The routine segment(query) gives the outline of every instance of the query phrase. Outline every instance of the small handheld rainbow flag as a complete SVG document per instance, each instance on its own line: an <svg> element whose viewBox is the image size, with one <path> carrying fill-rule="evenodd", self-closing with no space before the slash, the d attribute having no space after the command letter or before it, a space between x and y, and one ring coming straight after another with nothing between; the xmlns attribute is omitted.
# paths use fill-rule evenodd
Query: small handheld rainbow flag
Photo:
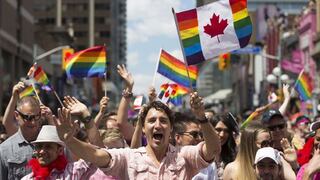
<svg viewBox="0 0 320 180"><path fill-rule="evenodd" d="M305 101L311 98L312 96L312 87L311 80L307 73L303 71L305 70L303 69L300 73L297 80L294 86L295 90L299 93L299 96L302 101Z"/></svg>
<svg viewBox="0 0 320 180"><path fill-rule="evenodd" d="M160 86L160 92L158 96L159 99L163 99L163 98L169 87L172 89L171 93L166 96L169 96L167 101L168 101L175 105L176 106L178 106L182 104L182 96L188 93L188 89L184 87L174 83L172 84L167 83Z"/></svg>
<svg viewBox="0 0 320 180"><path fill-rule="evenodd" d="M47 91L51 91L52 89L48 78L46 74L41 67L36 64L34 64L30 69L27 75L29 79L30 78L31 80L31 78L35 80L35 81L41 85L41 88Z"/></svg>
<svg viewBox="0 0 320 180"><path fill-rule="evenodd" d="M103 46L98 46L90 48L78 52L68 57L66 61L67 62L66 69L67 76L70 78L73 77L103 77L105 72L106 64L106 54L105 47Z"/></svg>
<svg viewBox="0 0 320 180"><path fill-rule="evenodd" d="M249 42L252 32L252 23L247 8L247 0L220 0L215 2L193 9L177 13L174 13L177 29L180 39L180 43L188 65L193 65L216 57L221 54L245 47Z"/></svg>
<svg viewBox="0 0 320 180"><path fill-rule="evenodd" d="M189 87L190 85L186 67L184 63L179 60L171 55L167 52L163 50L161 50L159 63L158 67L157 72L164 76L180 85L185 87ZM198 70L196 66L189 66L188 68L190 79L193 88L194 87L196 86L196 81L198 74Z"/></svg>
<svg viewBox="0 0 320 180"><path fill-rule="evenodd" d="M30 96L35 94L35 93L32 86L29 86L23 90L19 95L20 98L27 96Z"/></svg>

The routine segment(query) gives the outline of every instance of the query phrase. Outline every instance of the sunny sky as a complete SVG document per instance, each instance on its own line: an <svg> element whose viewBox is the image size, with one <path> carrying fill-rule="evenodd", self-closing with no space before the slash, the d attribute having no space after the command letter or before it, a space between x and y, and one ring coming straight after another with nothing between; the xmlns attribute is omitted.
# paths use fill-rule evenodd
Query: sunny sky
<svg viewBox="0 0 320 180"><path fill-rule="evenodd" d="M127 0L127 45L128 49L127 54L127 63L129 71L133 74L135 84L133 92L136 94L146 94L150 85L151 85L159 55L160 48L162 48L181 60L182 59L182 55L177 32L171 8L173 7L177 12L193 8L195 7L195 0L163 0L159 1L149 0ZM156 75L156 88L159 88L161 83L165 83L168 81L160 76L162 75Z"/></svg>

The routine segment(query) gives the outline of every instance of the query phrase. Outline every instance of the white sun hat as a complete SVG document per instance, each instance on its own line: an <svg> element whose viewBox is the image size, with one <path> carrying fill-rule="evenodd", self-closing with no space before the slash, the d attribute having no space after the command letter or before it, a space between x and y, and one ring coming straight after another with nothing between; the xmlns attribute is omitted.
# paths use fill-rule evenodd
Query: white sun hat
<svg viewBox="0 0 320 180"><path fill-rule="evenodd" d="M46 142L53 142L58 144L62 146L65 146L65 143L62 141L60 139L57 132L56 127L57 126L49 125L43 125L38 135L36 140L32 142L32 144Z"/></svg>

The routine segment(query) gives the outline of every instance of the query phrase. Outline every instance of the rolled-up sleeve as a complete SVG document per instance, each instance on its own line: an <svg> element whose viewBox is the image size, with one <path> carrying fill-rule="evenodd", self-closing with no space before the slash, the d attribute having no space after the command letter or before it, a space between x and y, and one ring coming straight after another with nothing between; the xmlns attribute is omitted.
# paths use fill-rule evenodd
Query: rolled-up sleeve
<svg viewBox="0 0 320 180"><path fill-rule="evenodd" d="M125 148L127 149L102 149L104 150L108 153L109 153L111 157L108 167L104 168L100 168L106 175L115 176L120 176L124 175L124 177L126 172L127 174L127 157L129 148Z"/></svg>
<svg viewBox="0 0 320 180"><path fill-rule="evenodd" d="M195 175L196 174L202 169L203 169L209 166L210 164L209 162L205 161L201 155L202 153L202 147L204 144L204 142L202 142L195 146L185 146L181 147L180 154L186 161L188 165L189 167L190 165L191 174Z"/></svg>

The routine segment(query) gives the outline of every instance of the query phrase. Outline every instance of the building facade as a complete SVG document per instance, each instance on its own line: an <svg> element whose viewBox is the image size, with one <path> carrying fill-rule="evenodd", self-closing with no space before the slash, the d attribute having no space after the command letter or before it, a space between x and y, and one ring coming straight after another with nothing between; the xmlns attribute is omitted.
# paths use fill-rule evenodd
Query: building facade
<svg viewBox="0 0 320 180"><path fill-rule="evenodd" d="M122 82L116 71L116 65L121 64L126 64L126 0L109 1L101 0L49 0L45 1L41 0L34 0L34 13L36 20L37 30L39 33L44 30L48 32L57 27L61 27L73 39L69 45L77 51L85 49L92 46L101 45L105 45L107 52L107 76L108 82L104 83L104 79L94 78L90 80L84 80L85 93L79 85L75 86L81 91L75 91L75 90L67 92L80 96L85 95L89 102L97 103L104 94L104 88L107 86L108 94L114 102L118 100L119 91L122 87ZM51 41L43 43L48 45L48 49L61 45L61 41L54 37ZM35 39L39 42L44 40L40 37Z"/></svg>
<svg viewBox="0 0 320 180"><path fill-rule="evenodd" d="M1 0L0 3L0 78L0 114L3 114L6 106L9 101L11 94L12 87L21 77L25 76L33 61L33 46L34 40L33 27L35 20L32 11L33 4L32 1L24 0Z"/></svg>

